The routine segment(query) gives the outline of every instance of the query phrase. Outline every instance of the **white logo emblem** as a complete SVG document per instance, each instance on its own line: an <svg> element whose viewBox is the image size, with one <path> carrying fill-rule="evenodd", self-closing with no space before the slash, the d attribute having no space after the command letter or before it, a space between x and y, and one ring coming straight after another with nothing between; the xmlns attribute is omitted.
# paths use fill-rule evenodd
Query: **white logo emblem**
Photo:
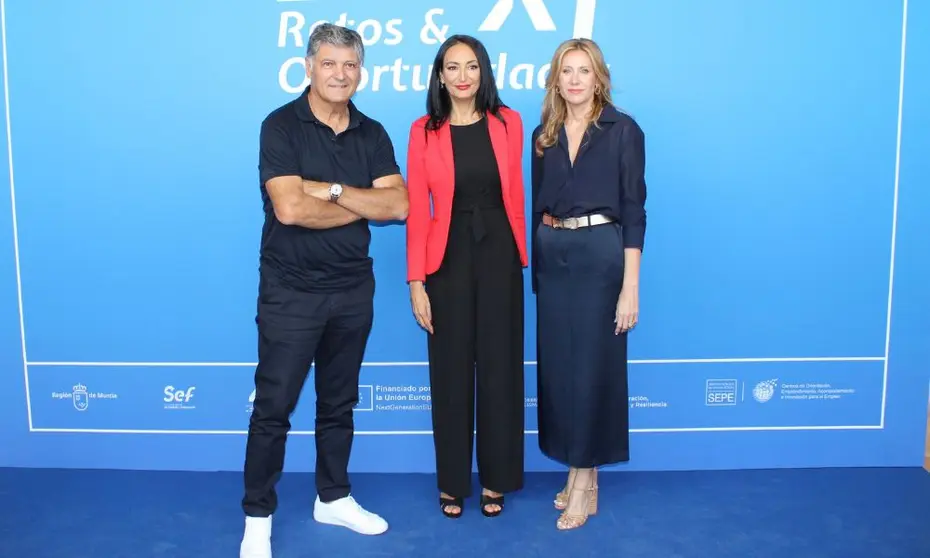
<svg viewBox="0 0 930 558"><path fill-rule="evenodd" d="M72 396L73 405L76 410L81 411L87 410L89 403L89 397L87 391L87 387L79 383L73 387Z"/></svg>
<svg viewBox="0 0 930 558"><path fill-rule="evenodd" d="M248 398L248 403L246 407L246 413L252 413L254 408L254 403L256 396L256 391L257 390L253 389L250 394Z"/></svg>
<svg viewBox="0 0 930 558"><path fill-rule="evenodd" d="M777 379L773 379L760 382L755 386L752 392L754 399L759 402L762 403L768 402L774 396L775 390L778 381Z"/></svg>
<svg viewBox="0 0 930 558"><path fill-rule="evenodd" d="M573 38L591 38L593 34L594 19L596 0L575 0L576 5ZM543 0L520 0L528 15L534 28L538 31L557 31L556 26ZM497 0L488 15L479 27L478 31L499 31L513 10L514 6L514 0Z"/></svg>
<svg viewBox="0 0 930 558"><path fill-rule="evenodd" d="M164 395L163 399L165 409L192 409L196 407L190 403L195 394L196 386L191 386L186 389L180 388L175 388L172 384L164 387Z"/></svg>
<svg viewBox="0 0 930 558"><path fill-rule="evenodd" d="M169 385L164 388L164 402L169 403L185 403L190 401L194 395L195 386L192 386L187 389L177 389L173 386Z"/></svg>

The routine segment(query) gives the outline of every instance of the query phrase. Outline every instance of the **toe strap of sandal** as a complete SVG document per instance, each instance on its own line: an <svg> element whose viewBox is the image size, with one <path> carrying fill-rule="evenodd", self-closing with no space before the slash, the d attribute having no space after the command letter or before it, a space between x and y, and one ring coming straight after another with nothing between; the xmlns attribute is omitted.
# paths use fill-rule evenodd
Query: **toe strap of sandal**
<svg viewBox="0 0 930 558"><path fill-rule="evenodd" d="M504 495L498 496L491 496L484 493L481 497L481 506L495 505L503 507L504 499Z"/></svg>
<svg viewBox="0 0 930 558"><path fill-rule="evenodd" d="M463 507L463 498L459 497L451 497L439 496L439 502L441 510L448 513L447 507L457 507L461 510Z"/></svg>
<svg viewBox="0 0 930 558"><path fill-rule="evenodd" d="M496 496L491 496L486 494L482 494L480 500L481 511L485 515L491 517L498 515L504 508L504 495ZM499 509L488 509L489 506L497 506Z"/></svg>

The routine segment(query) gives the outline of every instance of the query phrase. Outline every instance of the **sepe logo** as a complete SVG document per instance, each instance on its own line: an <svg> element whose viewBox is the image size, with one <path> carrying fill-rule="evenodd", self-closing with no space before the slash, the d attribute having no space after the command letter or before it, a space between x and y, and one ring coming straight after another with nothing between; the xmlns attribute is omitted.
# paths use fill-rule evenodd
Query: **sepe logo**
<svg viewBox="0 0 930 558"><path fill-rule="evenodd" d="M575 13L572 38L592 38L593 31L596 0L575 0ZM546 5L543 0L521 0L522 5L536 31L556 31L557 27ZM515 0L497 0L487 16L479 27L478 31L499 31L514 9Z"/></svg>
<svg viewBox="0 0 930 558"><path fill-rule="evenodd" d="M734 379L707 379L705 386L705 406L733 406L737 404L738 381Z"/></svg>

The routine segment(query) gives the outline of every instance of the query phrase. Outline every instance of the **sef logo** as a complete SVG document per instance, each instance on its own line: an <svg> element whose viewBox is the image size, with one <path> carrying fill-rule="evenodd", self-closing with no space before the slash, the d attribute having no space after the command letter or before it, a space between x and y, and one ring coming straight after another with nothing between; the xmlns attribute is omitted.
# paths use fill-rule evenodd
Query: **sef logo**
<svg viewBox="0 0 930 558"><path fill-rule="evenodd" d="M183 389L177 389L170 385L164 388L164 395L165 393L164 402L173 402L177 403L184 402L189 402L193 396L196 388L192 386L185 390Z"/></svg>

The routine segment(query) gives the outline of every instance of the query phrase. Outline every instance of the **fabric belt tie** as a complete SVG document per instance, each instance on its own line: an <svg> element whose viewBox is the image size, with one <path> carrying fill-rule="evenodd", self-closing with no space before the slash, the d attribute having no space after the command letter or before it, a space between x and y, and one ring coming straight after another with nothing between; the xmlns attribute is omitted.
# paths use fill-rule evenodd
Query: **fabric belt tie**
<svg viewBox="0 0 930 558"><path fill-rule="evenodd" d="M454 212L466 213L470 213L472 217L472 233L475 241L480 242L487 234L487 227L483 210L504 210L503 205L497 204L486 204L482 205L472 205L455 208Z"/></svg>

